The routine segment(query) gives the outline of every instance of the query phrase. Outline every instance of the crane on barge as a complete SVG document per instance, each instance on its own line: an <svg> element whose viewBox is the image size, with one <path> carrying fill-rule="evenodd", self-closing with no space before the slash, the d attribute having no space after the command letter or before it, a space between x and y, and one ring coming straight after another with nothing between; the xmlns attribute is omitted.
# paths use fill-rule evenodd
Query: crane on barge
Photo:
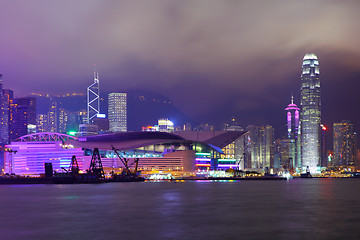
<svg viewBox="0 0 360 240"><path fill-rule="evenodd" d="M142 181L146 180L142 177L138 176L138 166L139 158L135 158L134 163L135 161L135 168L133 172L130 170L129 165L129 160L121 156L117 149L113 146L112 147L113 151L114 151L123 164L124 166L123 170L121 174L113 174L112 179L112 181L117 182L131 182Z"/></svg>

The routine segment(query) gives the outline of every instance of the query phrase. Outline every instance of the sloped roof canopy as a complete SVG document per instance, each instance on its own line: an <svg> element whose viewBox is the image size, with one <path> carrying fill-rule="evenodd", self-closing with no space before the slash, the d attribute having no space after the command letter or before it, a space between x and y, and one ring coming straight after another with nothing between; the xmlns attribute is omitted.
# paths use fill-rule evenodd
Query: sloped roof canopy
<svg viewBox="0 0 360 240"><path fill-rule="evenodd" d="M77 147L89 148L110 149L115 148L119 150L125 150L134 149L151 145L171 143L185 143L198 142L209 145L217 151L221 151L221 149L241 136L245 132L217 131L208 132L204 131L202 132L177 132L174 134L163 132L128 132L99 135L78 137L78 140L69 140L67 141Z"/></svg>
<svg viewBox="0 0 360 240"><path fill-rule="evenodd" d="M195 131L187 132L183 131L185 132L175 132L174 134L183 138L184 138L189 141L197 142L201 142L215 146L221 148L223 148L237 139L245 133L244 131Z"/></svg>
<svg viewBox="0 0 360 240"><path fill-rule="evenodd" d="M186 141L182 137L167 133L161 132L122 132L120 133L116 133L100 135L86 136L79 137L78 140L69 140L68 142L72 144L77 147L89 148L110 149L115 148L119 150L125 150L134 149L146 146L158 144L162 144L176 142L182 142Z"/></svg>

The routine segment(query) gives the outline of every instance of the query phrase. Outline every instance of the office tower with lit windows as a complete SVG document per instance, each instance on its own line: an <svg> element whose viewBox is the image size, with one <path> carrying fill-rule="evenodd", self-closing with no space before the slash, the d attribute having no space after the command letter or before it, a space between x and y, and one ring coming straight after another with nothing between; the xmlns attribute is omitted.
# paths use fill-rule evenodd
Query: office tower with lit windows
<svg viewBox="0 0 360 240"><path fill-rule="evenodd" d="M22 98L19 98L15 99L13 115L14 115L14 121L11 123L10 128L10 139L11 141L19 137L36 132L36 98L34 97L26 97Z"/></svg>
<svg viewBox="0 0 360 240"><path fill-rule="evenodd" d="M48 113L48 122L47 131L50 132L58 132L58 104L55 98L50 98L50 107Z"/></svg>
<svg viewBox="0 0 360 240"><path fill-rule="evenodd" d="M248 140L250 143L250 148L251 168L265 169L266 168L274 168L274 128L269 125L266 126L248 126L246 130L248 131L249 136Z"/></svg>
<svg viewBox="0 0 360 240"><path fill-rule="evenodd" d="M302 66L301 83L301 115L300 113L301 121L301 158L303 170L309 168L310 172L314 173L318 172L318 168L321 161L321 153L320 149L321 141L321 130L320 126L321 122L321 99L320 95L319 62L317 57L314 53L304 55Z"/></svg>
<svg viewBox="0 0 360 240"><path fill-rule="evenodd" d="M127 94L125 93L110 93L108 96L108 109L109 127L111 132L126 132L127 130Z"/></svg>
<svg viewBox="0 0 360 240"><path fill-rule="evenodd" d="M333 159L332 161L333 165L338 167L341 166L347 167L356 165L357 149L356 133L354 131L354 124L349 121L344 120L340 123L334 123L333 126Z"/></svg>

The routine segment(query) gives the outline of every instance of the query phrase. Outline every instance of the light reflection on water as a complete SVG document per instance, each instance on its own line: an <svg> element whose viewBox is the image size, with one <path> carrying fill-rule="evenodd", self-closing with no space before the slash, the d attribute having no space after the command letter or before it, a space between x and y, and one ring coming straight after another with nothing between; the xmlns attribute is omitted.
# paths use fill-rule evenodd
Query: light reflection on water
<svg viewBox="0 0 360 240"><path fill-rule="evenodd" d="M193 182L165 182L119 183L76 185L0 185L0 204L1 208L0 239L360 239L360 179L296 179L287 181Z"/></svg>

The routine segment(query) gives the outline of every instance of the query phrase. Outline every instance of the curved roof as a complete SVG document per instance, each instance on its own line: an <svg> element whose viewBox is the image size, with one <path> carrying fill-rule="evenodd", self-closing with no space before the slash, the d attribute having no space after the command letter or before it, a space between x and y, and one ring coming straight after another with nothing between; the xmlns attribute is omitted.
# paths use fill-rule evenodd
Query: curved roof
<svg viewBox="0 0 360 240"><path fill-rule="evenodd" d="M295 104L290 104L287 106L288 107L284 109L286 110L300 110L300 108Z"/></svg>
<svg viewBox="0 0 360 240"><path fill-rule="evenodd" d="M70 140L69 142L75 146L79 147L88 148L110 149L115 148L119 150L126 150L133 149L150 145L158 144L162 144L176 142L182 142L187 141L183 138L169 133L163 132L122 132L120 133L116 133L100 135L86 136L79 137L78 140Z"/></svg>
<svg viewBox="0 0 360 240"><path fill-rule="evenodd" d="M246 132L232 131L194 131L192 132L177 132L173 133L159 132L127 132L99 135L78 137L78 140L72 139L67 141L77 147L89 148L110 149L115 148L119 150L127 150L157 144L174 143L199 142L208 145L218 151L222 148L234 141Z"/></svg>
<svg viewBox="0 0 360 240"><path fill-rule="evenodd" d="M183 131L185 132L175 132L174 134L182 137L189 141L206 143L206 144L215 146L219 148L223 148L237 139L245 133L245 131L195 131L187 132Z"/></svg>
<svg viewBox="0 0 360 240"><path fill-rule="evenodd" d="M14 142L40 142L59 141L66 141L70 139L77 139L76 137L65 134L60 133L48 132L42 132L40 133L35 133L27 135L22 136L14 140Z"/></svg>

